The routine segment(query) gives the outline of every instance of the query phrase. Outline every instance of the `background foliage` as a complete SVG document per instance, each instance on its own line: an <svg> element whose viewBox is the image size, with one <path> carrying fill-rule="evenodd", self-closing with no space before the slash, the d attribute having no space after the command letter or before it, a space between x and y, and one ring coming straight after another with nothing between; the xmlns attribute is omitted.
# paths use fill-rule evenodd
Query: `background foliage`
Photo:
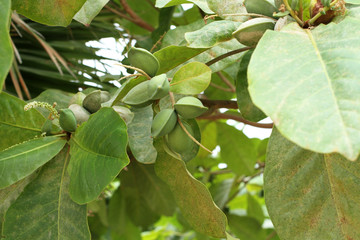
<svg viewBox="0 0 360 240"><path fill-rule="evenodd" d="M256 14L269 15L269 9L263 12L250 12L242 0L151 0L69 1L4 0L0 5L0 88L4 88L0 95L0 231L4 239L30 239L199 240L222 239L261 240L290 239L360 239L360 217L358 209L359 195L359 168L357 159L360 151L360 84L360 8L357 1L348 2L347 9L333 19L331 23L309 28L301 27L287 13L281 18L274 16L275 30L267 30L257 45L246 45L239 42L234 32ZM151 139L151 120L160 110L171 107L171 99L167 96L147 107L131 109L133 120L128 124L110 106L121 102L126 93L146 78L140 77L129 80L123 77L134 73L133 69L125 68L119 64L130 65L126 53L132 45L151 51L161 64L157 74L165 73L170 80L170 89L176 100L185 95L195 95L210 110L189 123L195 131L195 136L212 154L198 147L178 159L165 152L163 138ZM52 125L51 131L58 134L43 137L42 128L50 112L42 107L23 111L27 102L38 101L56 105L57 110L68 107L76 92L90 93L97 88L111 93L111 102L106 103L71 135ZM269 116L275 125L270 139L251 138L244 133L243 123L259 128L272 128L273 124L260 122ZM94 46L106 38L116 38L118 48L105 56ZM256 1L257 6L270 6L277 10L278 1ZM296 8L298 0L291 3Z"/></svg>

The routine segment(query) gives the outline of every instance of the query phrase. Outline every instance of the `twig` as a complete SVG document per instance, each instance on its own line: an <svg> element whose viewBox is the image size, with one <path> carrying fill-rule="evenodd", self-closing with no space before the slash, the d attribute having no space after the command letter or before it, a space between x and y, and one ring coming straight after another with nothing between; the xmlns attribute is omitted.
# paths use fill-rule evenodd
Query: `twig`
<svg viewBox="0 0 360 240"><path fill-rule="evenodd" d="M130 16L133 20L134 23L143 28L151 32L152 32L156 29L155 28L146 22L141 18L131 9L129 5L128 5L126 0L120 0L120 2L122 5L124 9Z"/></svg>
<svg viewBox="0 0 360 240"><path fill-rule="evenodd" d="M219 56L206 63L207 66L210 66L219 61L225 58L236 54L239 53L246 51L253 48L254 47L245 47L243 48L231 51L225 54Z"/></svg>
<svg viewBox="0 0 360 240"><path fill-rule="evenodd" d="M172 106L172 108L174 108L175 102L175 98L173 92L169 92L169 95Z"/></svg>
<svg viewBox="0 0 360 240"><path fill-rule="evenodd" d="M196 119L200 119L214 120L225 119L231 119L249 125L260 128L273 128L273 123L259 123L250 121L243 118L239 116L231 114L219 113L217 114L205 116L201 116Z"/></svg>
<svg viewBox="0 0 360 240"><path fill-rule="evenodd" d="M266 240L270 240L274 237L275 237L277 233L276 232L275 230L273 231L267 236Z"/></svg>
<svg viewBox="0 0 360 240"><path fill-rule="evenodd" d="M181 121L180 118L178 118L178 122L181 127L192 141L194 142L206 151L210 153L212 153L212 151L211 151L204 146L199 142L188 132L186 128Z"/></svg>
<svg viewBox="0 0 360 240"><path fill-rule="evenodd" d="M224 83L234 92L236 91L236 89L234 85L220 72L217 72L217 74Z"/></svg>
<svg viewBox="0 0 360 240"><path fill-rule="evenodd" d="M152 51L158 46L156 45L160 44L166 33L165 31L160 37L158 41L154 44L150 50L150 52L154 52Z"/></svg>
<svg viewBox="0 0 360 240"><path fill-rule="evenodd" d="M117 65L127 68L132 69L137 71L146 77L150 80L151 78L148 74L141 69L127 65L116 63L114 64Z"/></svg>
<svg viewBox="0 0 360 240"><path fill-rule="evenodd" d="M216 84L215 84L211 82L210 81L210 85L213 87L226 92L236 92L234 90L229 88L225 88Z"/></svg>
<svg viewBox="0 0 360 240"><path fill-rule="evenodd" d="M129 75L122 77L121 78L117 80L119 82L124 79L137 76L145 76L142 74L133 74Z"/></svg>
<svg viewBox="0 0 360 240"><path fill-rule="evenodd" d="M304 25L304 22L301 20L299 18L294 11L290 6L288 2L288 0L283 0L284 4L285 4L286 8L290 13L292 17L296 20L301 27L305 26Z"/></svg>
<svg viewBox="0 0 360 240"><path fill-rule="evenodd" d="M135 23L133 19L125 14L120 12L120 11L114 9L108 6L105 6L106 9L119 16L120 17L121 17L125 19L134 23Z"/></svg>

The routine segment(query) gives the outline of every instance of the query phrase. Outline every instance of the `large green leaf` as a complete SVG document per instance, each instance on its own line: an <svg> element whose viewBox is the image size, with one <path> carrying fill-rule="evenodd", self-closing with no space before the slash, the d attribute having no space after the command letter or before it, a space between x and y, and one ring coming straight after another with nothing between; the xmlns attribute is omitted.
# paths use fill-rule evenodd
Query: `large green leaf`
<svg viewBox="0 0 360 240"><path fill-rule="evenodd" d="M170 84L170 90L175 93L191 95L192 94L198 94L205 90L209 86L211 79L211 69L203 63L197 62L193 62L187 64L179 69L175 74Z"/></svg>
<svg viewBox="0 0 360 240"><path fill-rule="evenodd" d="M237 29L240 24L236 22L223 20L224 21L215 21L210 23L206 25L202 28L196 31L190 32L185 33L185 38L188 43L188 47L195 48L210 48L221 42L223 42L232 39L233 37L232 33Z"/></svg>
<svg viewBox="0 0 360 240"><path fill-rule="evenodd" d="M158 153L158 157L155 164L155 172L164 182L168 184L181 211L186 220L196 231L214 237L219 237L217 238L225 237L225 233L227 221L226 217L222 211L215 205L208 190L205 185L195 179L187 170L183 161L174 158L165 153L162 147L162 142L158 141L157 144Z"/></svg>
<svg viewBox="0 0 360 240"><path fill-rule="evenodd" d="M15 144L28 140L41 135L41 128L44 122L45 122L45 118L36 110L32 109L28 111L24 111L24 107L26 103L19 99L6 93L2 92L0 95L0 140L0 151Z"/></svg>
<svg viewBox="0 0 360 240"><path fill-rule="evenodd" d="M6 187L31 174L38 168L47 162L59 153L59 152L67 142L65 139L55 136L49 137L42 137L27 141L23 143L15 145L0 152L0 172L2 172L0 182L0 188Z"/></svg>
<svg viewBox="0 0 360 240"><path fill-rule="evenodd" d="M11 15L11 0L5 0L0 2L0 43L1 41L0 49L0 91L2 90L4 82L12 63L13 59L13 51L10 38L9 31Z"/></svg>
<svg viewBox="0 0 360 240"><path fill-rule="evenodd" d="M4 219L5 214L8 209L15 201L19 196L27 185L37 176L37 172L35 172L35 173L11 185L6 188L0 190L0 232L2 232L2 227Z"/></svg>
<svg viewBox="0 0 360 240"><path fill-rule="evenodd" d="M229 167L233 172L239 175L251 175L255 170L255 166L257 158L257 153L255 144L244 134L239 130L235 128L224 123L218 123L218 142L220 146L221 150L220 154L221 154L222 159Z"/></svg>
<svg viewBox="0 0 360 240"><path fill-rule="evenodd" d="M129 144L131 151L137 161L144 163L154 163L156 159L157 154L156 150L153 146L153 139L151 136L151 128L153 117L153 111L151 106L143 108L133 108L132 111L134 113L134 117L128 126L128 130Z"/></svg>
<svg viewBox="0 0 360 240"><path fill-rule="evenodd" d="M244 54L243 58L241 59L240 68L237 76L236 83L236 93L238 106L242 116L246 119L252 121L257 122L265 118L266 116L260 109L256 107L252 101L249 93L248 88L247 70L252 53L252 51L248 51L248 52Z"/></svg>
<svg viewBox="0 0 360 240"><path fill-rule="evenodd" d="M156 4L155 6L159 8L168 7L177 5L187 3L193 3L195 4L205 12L209 14L213 13L209 8L206 0L156 0Z"/></svg>
<svg viewBox="0 0 360 240"><path fill-rule="evenodd" d="M126 152L127 140L126 124L118 114L111 108L101 108L101 109L90 117L90 119L76 130L75 135L71 137L70 143L71 147L70 150L71 160L69 164L70 182L70 194L72 199L79 204L83 204L95 200L104 189L119 173L129 162Z"/></svg>
<svg viewBox="0 0 360 240"><path fill-rule="evenodd" d="M241 22L243 22L248 19L248 17L239 15L240 14L247 14L247 12L246 8L244 4L244 0L220 0L222 1L216 0L207 0L208 4L208 5L212 11L213 11L221 17L225 19L230 20ZM234 15L230 15L232 14L236 14Z"/></svg>
<svg viewBox="0 0 360 240"><path fill-rule="evenodd" d="M235 235L241 239L252 240L266 240L266 233L263 228L262 230L261 224L255 219L247 216L240 216L232 214L228 216L230 229ZM294 238L290 238L288 239L292 239Z"/></svg>
<svg viewBox="0 0 360 240"><path fill-rule="evenodd" d="M50 0L46 1L38 0L12 0L12 8L21 14L37 22L48 25L55 26L66 26L70 24L72 19L77 12L81 9L86 0L79 0L75 1L67 0Z"/></svg>
<svg viewBox="0 0 360 240"><path fill-rule="evenodd" d="M158 70L158 74L165 73L170 70L176 67L192 58L197 55L205 51L206 51L206 49L202 49L196 48L197 49L187 47L185 46L169 46L167 47L162 49L154 53L155 57L159 60L160 64L160 69Z"/></svg>
<svg viewBox="0 0 360 240"><path fill-rule="evenodd" d="M360 181L360 164L359 159L355 162L348 161L343 157L338 154L320 154L303 149L291 142L285 139L275 128L270 139L267 156L264 177L264 185L266 205L277 232L281 239L308 240L316 239L358 239L360 235L360 209L359 205L360 197L359 189Z"/></svg>
<svg viewBox="0 0 360 240"><path fill-rule="evenodd" d="M69 161L69 148L65 147L59 154L42 168L37 178L26 187L20 196L9 209L6 214L3 230L3 234L8 240L19 239L42 239L46 240L51 239L70 239L85 240L90 239L90 235L87 224L87 215L86 206L79 206L70 199L68 190L69 184L69 177L66 170L66 167Z"/></svg>
<svg viewBox="0 0 360 240"><path fill-rule="evenodd" d="M102 8L106 5L109 0L86 0L85 4L82 7L76 14L74 17L74 19L80 22L85 25L89 25L94 18L98 15Z"/></svg>
<svg viewBox="0 0 360 240"><path fill-rule="evenodd" d="M123 174L121 179L123 180L123 176L128 176L128 182L130 178L129 184L138 189L138 191L142 194L150 209L159 214L168 216L172 216L175 210L175 202L171 192L169 188L155 173L154 169L154 165L146 165L135 162L128 166L128 171Z"/></svg>
<svg viewBox="0 0 360 240"><path fill-rule="evenodd" d="M270 116L282 134L297 144L305 148L322 153L338 152L352 160L356 159L360 151L360 102L358 97L360 93L360 42L358 38L360 34L360 20L350 17L337 24L320 25L313 30L303 29L292 23L281 32L267 31L257 46L252 56L248 70L249 89L251 97L256 105L264 111L266 115Z"/></svg>

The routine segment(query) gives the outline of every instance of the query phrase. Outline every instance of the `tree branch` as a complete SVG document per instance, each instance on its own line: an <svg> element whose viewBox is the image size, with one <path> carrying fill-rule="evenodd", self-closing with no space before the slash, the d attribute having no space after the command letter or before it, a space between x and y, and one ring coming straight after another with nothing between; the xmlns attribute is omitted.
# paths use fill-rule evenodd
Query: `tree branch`
<svg viewBox="0 0 360 240"><path fill-rule="evenodd" d="M210 66L215 63L225 58L236 54L239 53L246 51L253 48L254 47L245 47L243 48L234 50L227 53L219 56L206 63L207 66Z"/></svg>
<svg viewBox="0 0 360 240"><path fill-rule="evenodd" d="M260 128L273 128L273 123L259 123L250 121L243 118L239 116L231 114L221 113L216 113L218 114L201 116L196 119L200 119L214 120L225 119L231 119L249 125Z"/></svg>
<svg viewBox="0 0 360 240"><path fill-rule="evenodd" d="M217 74L224 83L234 92L236 91L236 89L234 85L220 72L217 72Z"/></svg>
<svg viewBox="0 0 360 240"><path fill-rule="evenodd" d="M155 28L146 22L142 19L131 9L126 0L120 0L120 2L122 5L124 9L130 16L133 20L132 22L145 29L151 32L155 30Z"/></svg>

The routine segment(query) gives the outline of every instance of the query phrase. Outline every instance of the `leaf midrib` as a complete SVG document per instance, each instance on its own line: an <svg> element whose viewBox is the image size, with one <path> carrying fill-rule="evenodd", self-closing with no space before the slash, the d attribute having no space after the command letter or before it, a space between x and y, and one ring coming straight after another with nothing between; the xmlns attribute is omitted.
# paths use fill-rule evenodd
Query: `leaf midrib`
<svg viewBox="0 0 360 240"><path fill-rule="evenodd" d="M335 108L341 121L342 127L345 133L345 140L350 148L351 150L351 155L353 155L354 151L353 147L351 144L351 143L348 131L347 132L346 126L339 107L339 104L335 95L331 81L331 79L329 75L327 70L326 65L322 57L318 47L314 38L310 30L305 30L314 48L316 54L320 62L326 77L331 94L331 95L333 99Z"/></svg>

